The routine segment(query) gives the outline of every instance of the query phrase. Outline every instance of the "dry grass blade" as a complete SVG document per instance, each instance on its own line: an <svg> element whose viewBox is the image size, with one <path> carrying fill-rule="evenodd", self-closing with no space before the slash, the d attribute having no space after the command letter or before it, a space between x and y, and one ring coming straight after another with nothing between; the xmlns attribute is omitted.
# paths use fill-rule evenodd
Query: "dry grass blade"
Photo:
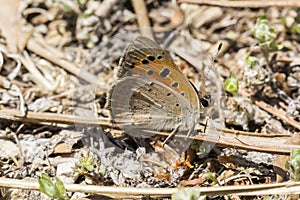
<svg viewBox="0 0 300 200"><path fill-rule="evenodd" d="M41 40L37 41L36 39L32 38L28 41L27 47L29 50L46 59L58 65L73 74L79 77L89 83L93 84L97 83L97 77L83 69L81 69L73 63L69 61L65 58L63 57L63 53L58 50L51 47Z"/></svg>
<svg viewBox="0 0 300 200"><path fill-rule="evenodd" d="M62 114L54 113L42 113L27 111L26 116L22 116L20 112L17 110L7 109L5 110L0 110L0 119L19 121L36 124L47 124L51 126L53 126L59 124L71 125L80 124L84 124L92 126L95 125L110 126L111 124L109 120L107 119L99 118L95 119L85 118L76 117L75 115Z"/></svg>
<svg viewBox="0 0 300 200"><path fill-rule="evenodd" d="M271 184L266 184L243 186L229 186L211 187L207 188L203 187L194 187L193 189L200 192L202 196L203 195L221 195L219 196L228 195L262 195L285 194L299 194L300 188L300 182L289 182L285 183ZM69 184L65 184L66 191L71 192L81 192L86 193L106 195L112 197L124 198L129 196L141 197L147 195L153 197L166 197L170 196L177 191L181 189L177 188L143 188L121 187L98 186L92 185ZM31 181L11 179L4 178L0 178L0 187L11 187L19 189L32 190L39 190L39 186L37 181Z"/></svg>
<svg viewBox="0 0 300 200"><path fill-rule="evenodd" d="M154 40L154 38L152 30L149 28L151 27L149 19L146 5L144 1L145 0L133 0L131 1L134 8L134 10L136 14L139 27L141 29L141 33L142 35L147 37L153 40Z"/></svg>
<svg viewBox="0 0 300 200"><path fill-rule="evenodd" d="M234 133L223 133L218 137L213 135L211 136L203 134L196 137L195 136L195 140L203 141L203 140L215 143L219 146L232 147L249 150L272 153L281 154L287 154L294 149L300 148L300 146L296 145L284 144L289 137L275 137L271 138L267 136L260 135L256 137L253 134L249 136L245 135L238 135ZM20 112L16 110L0 110L0 119L19 121L30 123L50 125L52 126L54 125L58 126L58 124L72 125L79 124L85 124L91 126L113 127L109 119L102 118L93 119L87 118L82 118L71 115L64 114L46 113L27 112L27 116L22 116ZM165 132L161 132L147 131L151 133L167 137L170 134ZM185 137L187 136L182 136L176 135L176 137ZM278 145L273 145L276 143Z"/></svg>
<svg viewBox="0 0 300 200"><path fill-rule="evenodd" d="M261 1L263 0L244 1L240 1L214 0L213 1L209 0L180 0L177 2L182 3L189 3L205 5L218 6L223 7L242 8L259 8L278 7L289 7L291 8L300 7L300 2L296 0L289 0L283 1L277 0Z"/></svg>
<svg viewBox="0 0 300 200"><path fill-rule="evenodd" d="M261 108L265 110L271 114L277 117L285 122L290 125L300 130L300 123L283 113L274 107L273 107L262 101L255 101L255 104Z"/></svg>
<svg viewBox="0 0 300 200"><path fill-rule="evenodd" d="M285 154L283 155L289 154L292 150L300 148L300 145L296 145L286 144L284 143L291 137L276 137L272 138L268 137L257 137L244 135L240 135L240 136L227 133L222 133L217 137L213 135L209 135L205 134L199 132L197 136L192 139L199 141L205 141L209 142L214 143L218 146L229 147L240 149L255 151L270 153L281 154ZM169 136L169 133L165 132L146 131L151 133L163 136ZM186 138L186 136L177 135L174 137L179 137ZM276 143L276 145L273 144Z"/></svg>

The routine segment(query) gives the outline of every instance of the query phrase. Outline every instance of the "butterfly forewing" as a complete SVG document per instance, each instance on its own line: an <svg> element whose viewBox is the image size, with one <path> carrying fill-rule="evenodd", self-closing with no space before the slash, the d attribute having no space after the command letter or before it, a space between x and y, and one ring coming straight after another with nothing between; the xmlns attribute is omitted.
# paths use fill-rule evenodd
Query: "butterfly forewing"
<svg viewBox="0 0 300 200"><path fill-rule="evenodd" d="M134 76L137 75L144 75L152 79L154 79L166 85L170 90L174 90L187 99L196 110L201 108L200 107L198 95L194 88L186 77L185 77L174 63L170 55L157 44L148 38L139 36L136 39L133 44L129 45L126 50L124 55L121 60L119 66L119 77L126 75Z"/></svg>

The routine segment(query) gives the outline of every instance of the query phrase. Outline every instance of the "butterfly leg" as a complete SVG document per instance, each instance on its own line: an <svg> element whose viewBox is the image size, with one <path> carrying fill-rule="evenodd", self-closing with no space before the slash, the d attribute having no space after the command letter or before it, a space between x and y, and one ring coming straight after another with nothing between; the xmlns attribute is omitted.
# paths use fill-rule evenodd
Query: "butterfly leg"
<svg viewBox="0 0 300 200"><path fill-rule="evenodd" d="M205 133L207 128L209 118L207 117L206 116L205 123L203 133Z"/></svg>
<svg viewBox="0 0 300 200"><path fill-rule="evenodd" d="M175 128L165 140L164 139L163 146L167 143L169 139L175 135L181 125L182 124L178 124Z"/></svg>
<svg viewBox="0 0 300 200"><path fill-rule="evenodd" d="M192 131L192 129L189 129L188 133L187 134L185 139L189 138L190 135Z"/></svg>

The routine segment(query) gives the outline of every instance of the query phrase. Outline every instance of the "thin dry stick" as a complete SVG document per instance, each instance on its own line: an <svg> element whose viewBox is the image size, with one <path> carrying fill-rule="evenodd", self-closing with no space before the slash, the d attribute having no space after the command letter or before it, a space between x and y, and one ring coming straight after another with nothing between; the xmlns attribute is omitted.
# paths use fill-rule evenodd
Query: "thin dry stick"
<svg viewBox="0 0 300 200"><path fill-rule="evenodd" d="M38 41L32 38L28 41L27 46L27 48L31 51L40 56L58 65L78 77L86 81L86 82L94 84L97 83L97 77L83 69L82 69L74 64L63 57L58 55L63 55L63 53L58 51L58 50L51 47L44 42L40 40Z"/></svg>
<svg viewBox="0 0 300 200"><path fill-rule="evenodd" d="M300 1L298 0L288 0L284 1L278 0L260 1L256 0L246 1L234 1L210 0L179 0L178 3L188 3L206 5L217 6L224 7L243 8L259 8L278 7L288 7L293 8L300 7Z"/></svg>
<svg viewBox="0 0 300 200"><path fill-rule="evenodd" d="M83 124L92 126L95 125L99 125L107 127L111 127L112 126L110 122L110 120L102 118L85 118L73 115L64 114L52 113L41 113L28 111L26 115L27 116L22 116L19 110L8 109L6 110L0 110L0 119L10 120L13 121L20 121L24 122L40 124L44 124L49 123L53 125L58 124L69 124L67 125Z"/></svg>
<svg viewBox="0 0 300 200"><path fill-rule="evenodd" d="M83 118L79 116L66 114L52 113L40 112L36 112L28 111L26 116L21 116L18 110L10 109L2 109L4 110L0 110L0 119L20 121L32 123L44 123L46 122L51 123L70 124L74 124L99 125L106 127L115 128L117 128L118 127L113 127L113 125L108 118L94 118L96 119L88 118ZM293 134L268 134L249 132L222 128L216 130L231 134L238 135L244 135L269 138L276 137L289 137ZM156 134L159 132L155 132ZM162 134L163 136L163 132L161 132Z"/></svg>
<svg viewBox="0 0 300 200"><path fill-rule="evenodd" d="M229 133L222 133L219 135L198 133L198 136L191 138L200 141L205 141L213 143L219 145L217 146L233 147L241 149L272 153L283 154L288 154L294 149L300 148L300 145L283 144L289 137L278 137L272 138L267 135L258 137L253 136L241 135L233 135ZM0 110L0 119L15 121L20 121L29 123L42 124L46 125L63 127L67 125L73 125L100 126L104 127L117 128L111 123L109 119L101 118L84 118L73 115L62 114L52 113L40 113L28 111L26 116L22 116L19 110L10 110ZM144 130L154 135L167 136L171 133L168 132L156 131L149 131ZM175 135L175 137L181 137L185 139L187 137L184 135ZM275 142L278 145L274 145Z"/></svg>
<svg viewBox="0 0 300 200"><path fill-rule="evenodd" d="M288 137L292 135L293 134L288 134L278 133L280 134L265 133L253 132L243 131L231 129L225 128L217 128L217 130L238 135L245 135L261 137Z"/></svg>
<svg viewBox="0 0 300 200"><path fill-rule="evenodd" d="M262 101L255 101L255 104L261 108L262 109L277 117L288 124L300 130L300 123L296 121L292 118L284 113L283 113L279 110L277 108L273 107Z"/></svg>
<svg viewBox="0 0 300 200"><path fill-rule="evenodd" d="M153 40L154 40L153 32L152 31L150 27L151 27L146 6L144 0L131 0L131 2L132 4L137 17L138 24L142 35L147 37Z"/></svg>
<svg viewBox="0 0 300 200"><path fill-rule="evenodd" d="M193 189L201 193L201 195L253 195L259 195L282 194L299 194L300 188L300 182L283 182L285 183L269 184L250 185L238 186L231 186L209 187L194 187ZM111 196L128 197L128 195L135 196L143 196L148 195L153 197L156 196L169 196L174 193L180 190L180 188L149 188L123 187L101 186L92 185L70 184L64 184L65 188L67 192L80 192L94 194L99 194ZM0 187L14 188L18 189L33 190L39 190L39 183L35 180L21 180L4 178L0 178Z"/></svg>
<svg viewBox="0 0 300 200"><path fill-rule="evenodd" d="M28 54L26 51L24 51L22 57L21 55L20 59L22 63L25 67L30 73L34 82L43 90L49 91L53 89L52 86L53 85L49 82L48 81L36 67L37 66L33 63Z"/></svg>
<svg viewBox="0 0 300 200"><path fill-rule="evenodd" d="M240 149L257 151L262 152L280 154L290 154L291 151L300 147L300 145L285 144L286 140L290 138L290 137L271 138L267 137L266 138L262 137L249 136L243 135L233 137L232 134L221 133L220 135L199 133L198 131L198 135L194 137L191 137L191 139L200 141L204 141L221 146L228 147L232 147ZM167 136L171 133L159 131L161 132L145 130L145 132L162 136ZM175 135L176 139L177 138L187 139L185 135ZM276 143L276 145L273 144Z"/></svg>
<svg viewBox="0 0 300 200"><path fill-rule="evenodd" d="M0 76L0 87L9 88L10 84L14 84L20 87L35 87L29 84L25 83L24 83L20 81L16 80L11 80L11 81L9 80L5 77L1 75Z"/></svg>

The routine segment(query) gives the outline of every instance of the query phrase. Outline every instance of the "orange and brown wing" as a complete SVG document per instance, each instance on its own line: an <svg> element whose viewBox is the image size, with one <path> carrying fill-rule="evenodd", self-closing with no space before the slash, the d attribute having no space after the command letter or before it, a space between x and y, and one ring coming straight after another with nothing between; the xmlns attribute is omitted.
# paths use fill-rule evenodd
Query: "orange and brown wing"
<svg viewBox="0 0 300 200"><path fill-rule="evenodd" d="M148 77L164 84L172 90L177 92L186 98L188 102L192 105L194 109L198 110L200 109L199 98L197 93L194 88L191 84L189 80L185 77L174 63L170 55L157 44L151 40L145 37L138 36L135 40L133 44L129 45L120 61L118 77L127 76L144 75Z"/></svg>

